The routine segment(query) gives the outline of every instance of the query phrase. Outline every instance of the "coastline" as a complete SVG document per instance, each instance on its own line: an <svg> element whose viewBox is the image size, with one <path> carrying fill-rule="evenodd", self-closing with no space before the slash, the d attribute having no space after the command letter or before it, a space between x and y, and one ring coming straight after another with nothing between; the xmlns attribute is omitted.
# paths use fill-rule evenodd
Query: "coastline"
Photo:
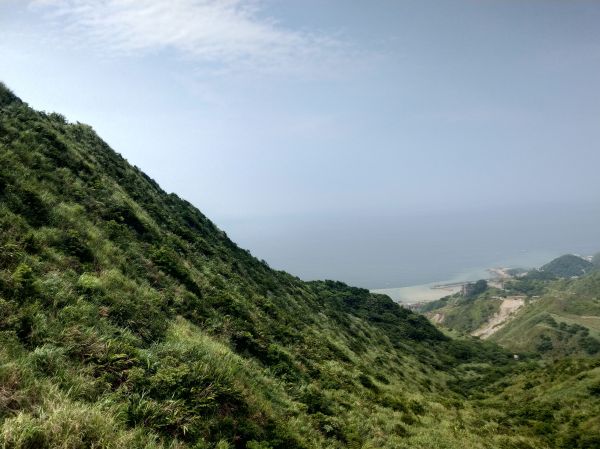
<svg viewBox="0 0 600 449"><path fill-rule="evenodd" d="M452 280L432 282L424 284L393 288L373 289L369 290L373 293L385 294L395 301L403 305L408 306L415 304L434 301L453 294L460 292L465 284L471 283L480 279L484 279L491 283L496 283L511 277L508 273L509 267L495 267L487 268L481 272L476 273L479 274L487 273L487 276L479 276L472 273Z"/></svg>
<svg viewBox="0 0 600 449"><path fill-rule="evenodd" d="M431 302L461 291L463 285L482 279L487 280L492 287L502 287L503 282L514 277L516 273L514 270L527 270L544 265L562 254L568 254L568 251L529 251L523 250L520 254L516 254L512 257L492 261L487 265L481 265L452 274L450 278L419 284L410 284L397 287L390 287L369 289L371 292L389 295L394 301L406 306L414 305L418 303ZM578 256L589 260L590 256Z"/></svg>

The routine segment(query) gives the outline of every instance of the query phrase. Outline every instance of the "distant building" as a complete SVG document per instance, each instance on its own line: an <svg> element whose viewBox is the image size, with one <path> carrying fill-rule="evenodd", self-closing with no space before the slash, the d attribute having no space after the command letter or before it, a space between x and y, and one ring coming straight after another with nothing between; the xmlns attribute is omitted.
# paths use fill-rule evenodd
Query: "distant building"
<svg viewBox="0 0 600 449"><path fill-rule="evenodd" d="M475 283L466 283L462 285L462 287L461 292L464 297L468 296L473 292Z"/></svg>
<svg viewBox="0 0 600 449"><path fill-rule="evenodd" d="M477 295L487 290L488 286L488 282L482 279L474 283L467 283L463 284L462 288L462 292L463 296L468 297Z"/></svg>

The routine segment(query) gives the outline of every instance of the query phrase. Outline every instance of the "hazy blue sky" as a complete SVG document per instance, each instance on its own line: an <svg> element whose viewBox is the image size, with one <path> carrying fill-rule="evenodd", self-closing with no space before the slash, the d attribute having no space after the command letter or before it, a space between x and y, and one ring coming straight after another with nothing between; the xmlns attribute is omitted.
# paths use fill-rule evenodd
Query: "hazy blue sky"
<svg viewBox="0 0 600 449"><path fill-rule="evenodd" d="M453 263L459 271L489 260L461 260L461 247L483 252L491 228L502 235L496 246L503 251L555 251L600 248L600 2L577 0L458 0L454 1L350 0L0 0L0 78L35 108L63 112L70 120L90 123L110 145L168 189L191 201L243 246L276 266L305 277L334 277L372 287L423 280L444 274ZM441 245L449 256L444 269L427 273L427 260L437 257ZM423 261L413 264L417 253Z"/></svg>

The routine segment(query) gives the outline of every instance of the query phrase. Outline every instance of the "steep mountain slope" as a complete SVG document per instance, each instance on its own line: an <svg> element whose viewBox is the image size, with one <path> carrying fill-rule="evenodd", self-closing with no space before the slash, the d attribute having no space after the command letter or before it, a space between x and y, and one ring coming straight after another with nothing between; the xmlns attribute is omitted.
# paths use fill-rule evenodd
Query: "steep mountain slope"
<svg viewBox="0 0 600 449"><path fill-rule="evenodd" d="M275 271L240 248L190 204L165 191L112 150L87 125L67 123L61 115L35 112L0 84L0 446L7 448L266 448L494 448L554 447L573 432L584 442L595 440L597 401L582 402L579 420L539 431L528 421L553 426L559 413L526 418L509 415L529 399L512 392L502 408L495 402L541 367L518 362L494 344L449 339L424 318L400 307L387 297L332 281L306 283L284 272ZM600 378L594 365L582 368L592 388Z"/></svg>

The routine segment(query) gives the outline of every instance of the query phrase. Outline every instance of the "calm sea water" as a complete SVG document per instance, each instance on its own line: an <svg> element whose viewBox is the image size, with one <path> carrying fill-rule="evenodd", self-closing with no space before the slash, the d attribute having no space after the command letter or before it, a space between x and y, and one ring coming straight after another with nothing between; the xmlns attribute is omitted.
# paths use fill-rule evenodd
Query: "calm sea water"
<svg viewBox="0 0 600 449"><path fill-rule="evenodd" d="M304 279L334 279L371 289L393 289L447 281L466 281L488 277L487 268L502 266L511 267L537 267L562 254L569 253L588 255L600 251L600 204L595 205L555 205L505 208L489 207L467 211L449 211L445 213L377 216L373 215L331 215L257 218L219 223L235 241L258 257L266 260L272 267L285 270Z"/></svg>

